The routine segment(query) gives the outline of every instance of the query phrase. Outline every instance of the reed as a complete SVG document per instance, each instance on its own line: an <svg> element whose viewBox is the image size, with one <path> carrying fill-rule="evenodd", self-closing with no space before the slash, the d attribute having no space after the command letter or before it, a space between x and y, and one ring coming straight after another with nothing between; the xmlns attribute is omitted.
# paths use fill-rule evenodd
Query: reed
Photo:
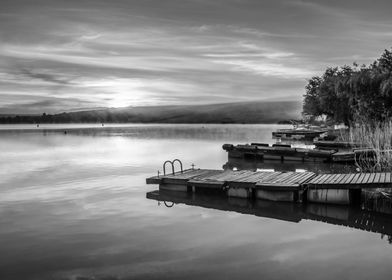
<svg viewBox="0 0 392 280"><path fill-rule="evenodd" d="M340 139L353 142L360 144L361 149L369 149L369 153L365 157L357 159L356 162L358 167L363 172L377 172L392 171L392 120L382 123L370 124L364 123L351 128L347 133L341 135Z"/></svg>

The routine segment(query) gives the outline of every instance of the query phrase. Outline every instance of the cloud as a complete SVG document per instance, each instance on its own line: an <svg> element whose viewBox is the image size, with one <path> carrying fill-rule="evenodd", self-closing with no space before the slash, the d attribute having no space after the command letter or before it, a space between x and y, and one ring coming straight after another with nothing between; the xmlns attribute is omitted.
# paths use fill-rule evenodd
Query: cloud
<svg viewBox="0 0 392 280"><path fill-rule="evenodd" d="M238 60L214 60L215 63L225 64L233 66L234 70L242 71L246 71L254 74L266 76L273 76L290 79L291 78L304 78L312 76L312 72L305 69L301 68L292 67L281 64L267 63L255 61L236 59Z"/></svg>
<svg viewBox="0 0 392 280"><path fill-rule="evenodd" d="M214 54L205 54L204 56L208 57L219 58L244 58L249 57L247 58L260 57L273 59L276 58L283 58L290 57L294 55L293 53L283 52L274 52L276 53L270 52L272 53L224 53L218 54L220 53Z"/></svg>
<svg viewBox="0 0 392 280"><path fill-rule="evenodd" d="M62 85L69 85L70 83L71 82L67 79L63 79L65 78L58 75L57 75L46 73L35 73L30 70L26 69L21 69L21 73L24 74L22 75L28 78L37 79L47 82Z"/></svg>
<svg viewBox="0 0 392 280"><path fill-rule="evenodd" d="M29 94L29 111L48 109L64 111L86 106L113 106L175 104L191 103L196 104L278 98L301 99L307 78L319 74L327 66L351 64L356 57L359 64L372 62L390 42L389 2L381 1L379 6L360 1L307 1L276 0L272 1L202 0L181 0L155 1L121 0L115 1L93 0L79 1L37 0L33 2L20 0L4 0L0 14L0 98L12 100L14 110L21 113L26 109L21 96ZM55 102L50 105L41 102L46 99Z"/></svg>

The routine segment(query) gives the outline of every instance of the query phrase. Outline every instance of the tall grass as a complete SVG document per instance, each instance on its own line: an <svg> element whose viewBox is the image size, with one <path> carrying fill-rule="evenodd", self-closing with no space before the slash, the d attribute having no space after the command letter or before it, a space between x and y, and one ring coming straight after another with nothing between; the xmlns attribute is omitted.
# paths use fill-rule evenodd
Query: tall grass
<svg viewBox="0 0 392 280"><path fill-rule="evenodd" d="M367 149L370 151L357 158L356 161L357 165L362 172L373 172L392 171L392 120L387 122L372 124L368 124L364 123L351 128L347 133L343 134L339 137L342 141L348 141L360 144L359 145L360 149Z"/></svg>

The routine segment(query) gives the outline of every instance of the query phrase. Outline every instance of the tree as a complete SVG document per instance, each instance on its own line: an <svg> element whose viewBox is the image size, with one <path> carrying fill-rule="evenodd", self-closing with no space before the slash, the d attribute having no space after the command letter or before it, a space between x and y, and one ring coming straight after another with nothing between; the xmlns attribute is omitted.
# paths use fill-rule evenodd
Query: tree
<svg viewBox="0 0 392 280"><path fill-rule="evenodd" d="M392 51L385 50L381 57L369 66L365 65L358 69L358 65L355 62L352 67L346 65L342 67L327 68L323 76L311 78L305 88L306 92L304 96L303 111L303 115L312 118L324 115L335 122L343 122L349 125L353 122L369 122L369 120L377 122L385 120L392 117Z"/></svg>

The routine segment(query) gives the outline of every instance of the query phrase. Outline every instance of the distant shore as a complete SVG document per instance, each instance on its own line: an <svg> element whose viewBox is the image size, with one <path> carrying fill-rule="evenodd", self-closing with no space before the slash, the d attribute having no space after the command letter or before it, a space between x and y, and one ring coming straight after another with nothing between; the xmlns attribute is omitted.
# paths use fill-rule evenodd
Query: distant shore
<svg viewBox="0 0 392 280"><path fill-rule="evenodd" d="M293 119L300 119L301 103L296 101L259 101L255 102L233 103L222 104L200 105L166 106L136 107L99 109L86 111L68 112L53 114L42 113L41 115L0 115L0 124L17 124L21 123L28 124L59 123L153 123L212 124L267 124L288 123Z"/></svg>

